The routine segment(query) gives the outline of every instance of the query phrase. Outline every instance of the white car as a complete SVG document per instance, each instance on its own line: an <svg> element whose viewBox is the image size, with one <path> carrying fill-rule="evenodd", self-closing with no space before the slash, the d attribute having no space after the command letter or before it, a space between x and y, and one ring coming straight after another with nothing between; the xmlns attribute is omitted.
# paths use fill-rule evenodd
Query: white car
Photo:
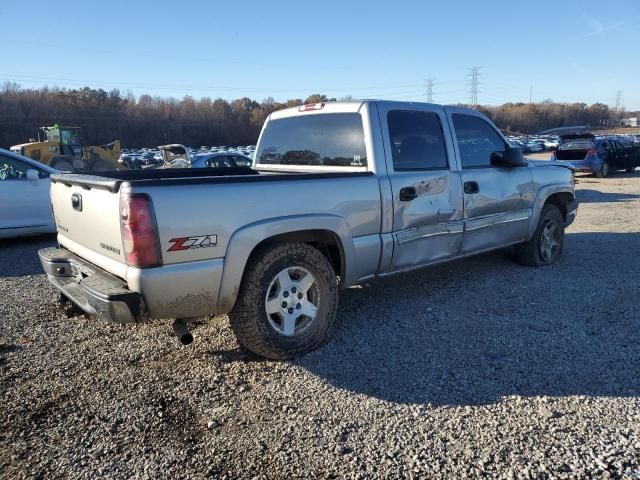
<svg viewBox="0 0 640 480"><path fill-rule="evenodd" d="M542 151L542 147L540 144L533 141L530 141L526 143L526 147L529 152L535 153L540 152Z"/></svg>
<svg viewBox="0 0 640 480"><path fill-rule="evenodd" d="M49 176L56 170L33 160L0 148L0 238L6 238L51 233L56 231L55 223L53 218L49 193L50 187L50 181Z"/></svg>

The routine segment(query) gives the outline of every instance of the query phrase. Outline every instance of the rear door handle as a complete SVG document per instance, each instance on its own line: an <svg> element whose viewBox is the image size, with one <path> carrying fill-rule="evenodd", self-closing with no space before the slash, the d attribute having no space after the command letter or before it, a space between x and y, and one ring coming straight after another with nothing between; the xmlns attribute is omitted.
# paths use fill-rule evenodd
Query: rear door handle
<svg viewBox="0 0 640 480"><path fill-rule="evenodd" d="M464 193L467 194L474 194L479 192L479 186L477 182L473 181L468 181L464 183Z"/></svg>
<svg viewBox="0 0 640 480"><path fill-rule="evenodd" d="M403 201L409 201L413 200L418 197L417 196L416 188L412 187L405 187L400 189L400 200Z"/></svg>

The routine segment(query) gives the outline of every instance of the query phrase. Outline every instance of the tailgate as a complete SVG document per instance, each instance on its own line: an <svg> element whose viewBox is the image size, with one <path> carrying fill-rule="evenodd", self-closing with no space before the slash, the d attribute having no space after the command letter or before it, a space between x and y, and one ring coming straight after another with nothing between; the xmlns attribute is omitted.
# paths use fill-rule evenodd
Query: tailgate
<svg viewBox="0 0 640 480"><path fill-rule="evenodd" d="M121 235L120 218L119 192L94 186L89 186L80 182L64 182L64 175L59 175L51 186L51 198L58 234L58 242L69 250L90 262L117 276L124 277L126 272L126 265Z"/></svg>

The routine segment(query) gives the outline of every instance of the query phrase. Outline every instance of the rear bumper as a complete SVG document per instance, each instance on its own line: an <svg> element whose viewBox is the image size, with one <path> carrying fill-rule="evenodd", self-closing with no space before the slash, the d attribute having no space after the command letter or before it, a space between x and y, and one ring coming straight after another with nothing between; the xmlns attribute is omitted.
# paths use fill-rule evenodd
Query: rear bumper
<svg viewBox="0 0 640 480"><path fill-rule="evenodd" d="M580 160L558 160L559 162L569 164L578 172L585 173L592 173L601 170L602 166L602 160L596 155L590 155Z"/></svg>
<svg viewBox="0 0 640 480"><path fill-rule="evenodd" d="M141 295L128 289L124 281L104 271L80 258L64 248L45 248L38 251L41 263L50 283L72 302L88 315L94 315L107 320L122 323L130 323L146 319L146 309Z"/></svg>

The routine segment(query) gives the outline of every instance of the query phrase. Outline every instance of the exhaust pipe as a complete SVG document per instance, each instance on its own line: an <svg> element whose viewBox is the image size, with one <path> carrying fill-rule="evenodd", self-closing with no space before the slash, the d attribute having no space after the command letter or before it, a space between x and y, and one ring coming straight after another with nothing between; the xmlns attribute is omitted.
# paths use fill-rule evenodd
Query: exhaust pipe
<svg viewBox="0 0 640 480"><path fill-rule="evenodd" d="M185 321L182 319L176 319L173 324L173 329L174 333L177 337L180 343L184 345L190 345L193 341L193 336Z"/></svg>

